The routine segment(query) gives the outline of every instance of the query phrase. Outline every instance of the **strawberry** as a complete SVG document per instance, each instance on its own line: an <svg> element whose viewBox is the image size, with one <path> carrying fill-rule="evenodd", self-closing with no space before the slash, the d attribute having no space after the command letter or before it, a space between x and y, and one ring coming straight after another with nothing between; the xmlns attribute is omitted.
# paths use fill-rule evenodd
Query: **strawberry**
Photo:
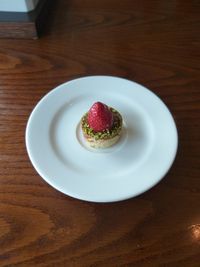
<svg viewBox="0 0 200 267"><path fill-rule="evenodd" d="M90 129L91 128L96 132L98 132L103 131L107 129L109 130L113 125L113 114L108 107L108 106L100 102L95 102L97 103L94 103L88 112L88 116L87 118Z"/></svg>

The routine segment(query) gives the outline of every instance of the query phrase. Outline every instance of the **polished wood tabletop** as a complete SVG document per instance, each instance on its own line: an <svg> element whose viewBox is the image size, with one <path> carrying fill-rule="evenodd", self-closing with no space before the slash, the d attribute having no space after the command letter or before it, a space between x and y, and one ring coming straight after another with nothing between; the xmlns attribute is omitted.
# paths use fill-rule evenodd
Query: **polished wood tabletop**
<svg viewBox="0 0 200 267"><path fill-rule="evenodd" d="M200 132L200 1L174 0L165 1L151 0L134 1L130 0L103 0L99 1L85 0L54 1L41 38L37 40L22 40L0 39L0 266L24 267L31 266L60 266L79 267L100 266L116 267L120 266L141 267L200 267L200 261ZM39 176L30 163L25 146L25 130L28 118L33 108L42 97L56 86L72 79L89 75L111 75L129 79L144 85L160 97L169 108L176 122L179 138L179 148L174 164L163 180L152 189L135 198L115 203L90 203L68 197L52 188Z"/></svg>

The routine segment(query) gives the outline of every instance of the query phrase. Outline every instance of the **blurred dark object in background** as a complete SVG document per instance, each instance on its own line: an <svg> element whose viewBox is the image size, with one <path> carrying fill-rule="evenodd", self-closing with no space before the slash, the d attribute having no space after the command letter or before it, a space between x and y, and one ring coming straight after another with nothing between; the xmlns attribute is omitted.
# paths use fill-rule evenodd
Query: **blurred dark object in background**
<svg viewBox="0 0 200 267"><path fill-rule="evenodd" d="M38 39L42 32L45 25L47 16L52 0L39 0L39 2L36 7L32 10L28 12L16 12L0 11L0 38L15 38L34 39Z"/></svg>

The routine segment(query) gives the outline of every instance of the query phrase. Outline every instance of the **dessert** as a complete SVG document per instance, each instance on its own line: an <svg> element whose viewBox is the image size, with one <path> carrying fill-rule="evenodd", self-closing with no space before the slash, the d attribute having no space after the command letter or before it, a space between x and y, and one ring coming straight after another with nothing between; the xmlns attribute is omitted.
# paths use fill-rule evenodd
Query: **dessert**
<svg viewBox="0 0 200 267"><path fill-rule="evenodd" d="M81 122L81 128L85 139L87 144L91 147L96 148L106 148L111 146L115 144L119 139L121 135L122 129L122 117L118 111L113 108L106 105L100 102L95 102L92 106L88 112L82 117Z"/></svg>

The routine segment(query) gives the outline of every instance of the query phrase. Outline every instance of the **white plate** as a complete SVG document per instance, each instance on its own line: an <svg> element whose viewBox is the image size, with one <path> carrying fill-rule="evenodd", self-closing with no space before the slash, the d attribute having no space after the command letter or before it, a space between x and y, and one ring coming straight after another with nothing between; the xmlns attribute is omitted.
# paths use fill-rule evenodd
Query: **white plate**
<svg viewBox="0 0 200 267"><path fill-rule="evenodd" d="M28 154L33 165L42 178L56 189L70 196L84 200L98 202L109 202L127 199L138 195L151 188L161 180L170 168L176 155L178 139L175 123L167 107L156 95L144 87L134 82L120 78L107 76L92 76L73 80L59 86L46 95L35 107L28 121L26 132L26 143ZM124 120L124 129L122 137L117 144L110 148L102 150L89 149L85 144L80 131L79 123L82 116L97 100L115 108L121 113Z"/></svg>

